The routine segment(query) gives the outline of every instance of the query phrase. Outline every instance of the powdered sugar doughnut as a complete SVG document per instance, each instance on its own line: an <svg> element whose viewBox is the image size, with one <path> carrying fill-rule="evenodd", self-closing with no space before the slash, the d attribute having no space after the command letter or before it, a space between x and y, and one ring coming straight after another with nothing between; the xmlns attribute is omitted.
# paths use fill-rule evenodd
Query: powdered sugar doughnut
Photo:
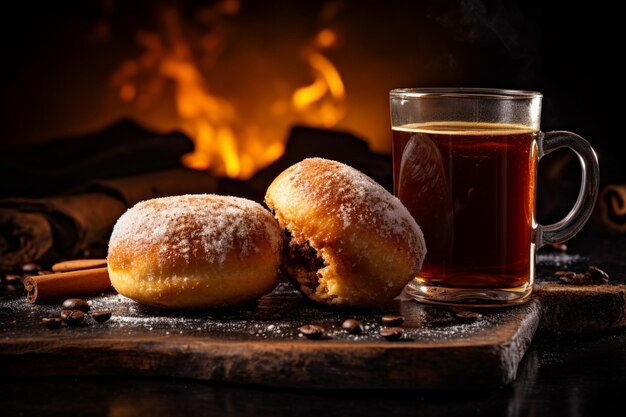
<svg viewBox="0 0 626 417"><path fill-rule="evenodd" d="M273 212L281 227L285 229L289 243L284 253L281 268L304 294L312 300L328 304L358 307L369 307L380 306L399 294L403 288L421 268L426 251L423 235L417 223L399 200L370 178L358 171L338 162L313 157L293 165L278 176L270 186L265 197L266 204Z"/></svg>
<svg viewBox="0 0 626 417"><path fill-rule="evenodd" d="M283 240L283 234L276 221L267 210L257 203L242 198L212 195L185 195L148 200L138 203L119 218L111 235L108 254L108 269L112 284L119 293L143 304L171 308L191 308L232 306L253 300L269 292L277 285Z"/></svg>

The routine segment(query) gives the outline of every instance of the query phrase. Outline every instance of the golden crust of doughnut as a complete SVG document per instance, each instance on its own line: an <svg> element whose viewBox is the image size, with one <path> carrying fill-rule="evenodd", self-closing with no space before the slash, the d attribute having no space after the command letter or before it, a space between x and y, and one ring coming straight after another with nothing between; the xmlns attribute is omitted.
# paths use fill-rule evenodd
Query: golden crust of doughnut
<svg viewBox="0 0 626 417"><path fill-rule="evenodd" d="M121 216L114 228L109 244L108 265L111 282L119 293L140 303L159 307L176 308L226 307L251 301L269 292L277 285L283 240L282 232L274 218L259 204L241 198L212 195L187 195L149 200L137 204Z"/></svg>
<svg viewBox="0 0 626 417"><path fill-rule="evenodd" d="M313 157L294 165L278 176L270 186L265 197L265 202L273 212L279 223L291 236L289 250L299 247L312 248L323 263L312 279L299 268L286 265L289 255L284 255L282 268L303 293L312 300L328 304L358 307L371 307L380 306L399 294L403 288L421 268L426 251L422 232L409 212L398 200L373 180L349 166L333 161Z"/></svg>

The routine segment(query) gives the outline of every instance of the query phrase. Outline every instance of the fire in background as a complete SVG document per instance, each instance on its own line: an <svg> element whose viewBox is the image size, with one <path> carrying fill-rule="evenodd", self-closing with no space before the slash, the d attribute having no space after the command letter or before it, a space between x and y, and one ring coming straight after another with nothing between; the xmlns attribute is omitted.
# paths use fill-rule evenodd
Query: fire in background
<svg viewBox="0 0 626 417"><path fill-rule="evenodd" d="M457 2L389 0L382 1L330 0L283 1L165 0L154 1L68 0L61 2L36 2L28 0L13 2L4 17L13 24L0 27L6 61L1 98L0 150L94 132L127 117L151 130L161 132L181 129L210 146L187 157L186 164L244 178L280 154L290 127L297 124L345 130L367 140L373 152L390 152L388 91L394 88L410 86L484 86L542 90L545 94L544 129L565 128L585 133L600 150L614 138L613 125L596 121L619 119L606 116L607 106L579 106L587 98L597 102L597 91L611 91L616 75L607 76L607 71L620 69L616 66L598 66L597 42L618 42L618 38L603 32L586 33L578 30L591 12L600 15L600 9L539 7L531 2L496 3L479 0ZM561 71L562 62L576 62L577 71ZM618 154L607 152L602 157L618 158Z"/></svg>
<svg viewBox="0 0 626 417"><path fill-rule="evenodd" d="M329 128L334 127L345 115L345 88L338 69L325 53L337 45L339 35L330 27L325 25L300 47L296 59L304 63L302 74L294 80L309 78L308 84L291 88L289 81L295 78L275 79L272 83L258 86L253 90L230 96L216 92L222 84L249 82L248 78L255 77L255 67L263 58L263 50L272 45L259 45L256 58L251 59L236 71L234 77L223 74L217 79L213 72L219 72L221 65L229 65L228 60L223 58L237 34L233 24L243 5L238 0L221 0L211 5L198 8L191 14L191 21L183 18L178 7L171 5L160 5L156 7L157 31L137 31L136 42L143 49L139 55L125 60L113 74L110 81L122 101L144 109L161 100L173 100L178 127L192 138L195 144L195 150L183 158L184 165L201 170L209 169L222 176L248 178L258 169L270 163L283 153L286 131L291 124L298 123ZM330 24L337 8L323 8L322 23ZM257 102L262 106L251 113L241 101ZM171 87L171 94L166 95L165 90ZM266 82L259 78L258 84Z"/></svg>

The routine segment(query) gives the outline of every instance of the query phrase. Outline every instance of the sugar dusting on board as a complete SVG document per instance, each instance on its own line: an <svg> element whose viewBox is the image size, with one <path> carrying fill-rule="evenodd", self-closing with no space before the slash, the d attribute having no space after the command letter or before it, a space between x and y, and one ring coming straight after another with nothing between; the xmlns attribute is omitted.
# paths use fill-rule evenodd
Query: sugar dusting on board
<svg viewBox="0 0 626 417"><path fill-rule="evenodd" d="M324 340L349 343L393 343L412 342L426 344L434 344L444 342L455 342L489 336L498 325L505 324L511 312L486 313L483 318L473 323L462 324L453 320L446 310L418 305L413 302L402 302L400 309L405 313L404 336L400 342L389 342L380 337L381 312L351 312L320 308L308 303L288 283L281 283L273 293L246 307L227 311L177 311L159 310L142 306L127 298L117 294L108 294L86 298L93 311L107 310L113 313L112 318L104 324L97 324L89 317L78 327L64 327L53 330L43 329L40 320L44 317L58 316L61 310L60 302L41 305L31 305L22 297L0 299L0 314L4 322L15 321L14 325L4 329L3 338L10 338L27 330L35 334L45 332L46 337L106 337L149 337L153 336L180 337L198 337L222 340L264 340L287 341L301 340L307 343L319 343L307 340L299 333L299 327L306 324L317 324L325 327ZM347 318L357 319L365 328L361 335L350 335L340 327ZM284 315L289 310L289 316Z"/></svg>
<svg viewBox="0 0 626 417"><path fill-rule="evenodd" d="M263 316L264 310L262 302L259 309L253 307L229 312L168 313L167 311L157 311L143 307L120 295L112 295L90 300L93 309L109 309L117 312L110 321L109 326L130 331L147 331L170 335L179 334L216 336L222 338L239 337L243 334L252 339L304 339L298 330L300 324L315 323L325 327L325 336L337 340L364 341L385 341L378 336L382 327L376 314L357 314L356 316L365 328L361 335L350 335L340 328L345 317L353 317L340 312L328 310L322 311L306 304L301 304L301 296L288 289L281 295L295 298L301 307L298 317L286 318L280 314L273 314L270 320ZM465 324L456 322L439 309L424 307L418 314L410 317L404 330L404 340L425 343L467 339L499 322L497 317L491 316L473 323Z"/></svg>

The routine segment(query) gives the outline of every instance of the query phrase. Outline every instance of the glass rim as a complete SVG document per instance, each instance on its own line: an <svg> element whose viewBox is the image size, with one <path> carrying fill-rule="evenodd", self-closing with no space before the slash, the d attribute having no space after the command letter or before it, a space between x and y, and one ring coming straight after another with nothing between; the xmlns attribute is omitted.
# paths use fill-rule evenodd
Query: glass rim
<svg viewBox="0 0 626 417"><path fill-rule="evenodd" d="M474 98L504 100L526 100L544 97L541 93L535 91L525 90L499 89L495 88L458 88L437 87L433 88L398 88L390 91L390 98L420 99L429 98Z"/></svg>

